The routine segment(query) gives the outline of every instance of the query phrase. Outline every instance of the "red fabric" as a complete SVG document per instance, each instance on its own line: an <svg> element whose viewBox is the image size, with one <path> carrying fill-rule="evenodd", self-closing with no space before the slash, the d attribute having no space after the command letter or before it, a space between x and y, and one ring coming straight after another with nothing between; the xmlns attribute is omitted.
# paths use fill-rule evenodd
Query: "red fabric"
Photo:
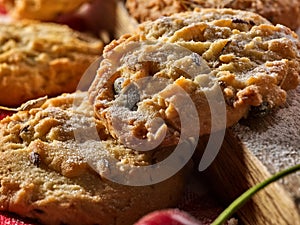
<svg viewBox="0 0 300 225"><path fill-rule="evenodd" d="M32 223L26 220L18 218L16 215L14 215L4 212L0 212L0 225L37 225L39 224Z"/></svg>

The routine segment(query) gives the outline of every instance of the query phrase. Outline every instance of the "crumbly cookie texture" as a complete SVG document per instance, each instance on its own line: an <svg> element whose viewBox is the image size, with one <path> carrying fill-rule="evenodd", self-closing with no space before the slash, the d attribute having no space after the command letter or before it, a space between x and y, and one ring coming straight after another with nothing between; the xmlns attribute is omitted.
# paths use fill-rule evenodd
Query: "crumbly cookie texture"
<svg viewBox="0 0 300 225"><path fill-rule="evenodd" d="M0 47L0 105L7 106L18 106L25 101L47 95L54 96L66 92L74 92L81 77L90 64L102 53L103 43L99 40L74 31L66 26L52 23L42 23L30 21L23 22L20 21L11 23L4 23L0 25Z"/></svg>
<svg viewBox="0 0 300 225"><path fill-rule="evenodd" d="M126 35L107 46L104 51L104 60L100 66L98 73L90 89L90 98L93 103L97 117L103 120L111 134L125 143L130 142L133 136L145 140L161 140L161 136L166 134L166 144L177 140L182 126L179 113L191 116L190 105L186 100L182 101L176 109L175 100L180 101L177 87L182 88L192 99L199 117L200 135L207 134L232 125L248 114L249 110L254 108L264 112L284 103L286 99L286 90L296 88L299 82L300 62L300 45L297 35L287 27L280 25L275 26L256 14L243 11L227 9L200 9L195 11L176 14L142 24L134 35ZM142 82L142 78L149 77L159 81L164 80L163 85L159 82ZM222 108L218 108L225 100L226 115L221 113ZM151 123L157 118L163 118L164 124ZM191 131L196 125L194 121L187 125ZM216 112L212 116L210 107L215 107L220 113ZM220 88L223 100L217 99ZM211 126L212 120L219 122ZM146 90L157 90L152 92Z"/></svg>
<svg viewBox="0 0 300 225"><path fill-rule="evenodd" d="M33 19L45 21L50 21L56 18L60 15L66 13L71 12L75 10L80 7L84 3L91 1L89 0L71 0L73 1L65 0L54 0L50 1L46 0L1 0L0 2L5 6L11 16L17 19Z"/></svg>
<svg viewBox="0 0 300 225"><path fill-rule="evenodd" d="M81 151L90 151L93 159L106 154L117 161L118 166L127 165L141 166L150 165L163 159L166 149L149 152L138 152L127 148L110 138L102 124L94 118L92 107L83 100L86 95L77 93L78 94L67 94L48 100L40 107L25 111L21 111L0 121L0 210L10 211L25 217L36 219L44 224L58 225L63 224L85 225L104 224L121 225L132 224L142 216L153 210L175 206L182 193L187 169L182 170L170 178L159 183L146 186L129 186L116 183L109 180L93 169L85 156ZM84 143L75 141L74 132L79 129L88 129L92 126L96 126L100 141ZM80 102L79 106L74 109L74 102Z"/></svg>
<svg viewBox="0 0 300 225"><path fill-rule="evenodd" d="M243 10L257 13L266 18L270 21L275 25L280 24L287 26L294 30L296 30L300 25L300 2L297 0L287 0L283 1L275 0L229 0L225 1L219 0L127 0L126 5L130 13L137 21L142 22L149 20L154 20L162 16L169 16L175 13L182 12L189 10L192 10L198 7L201 8L210 8L223 7Z"/></svg>

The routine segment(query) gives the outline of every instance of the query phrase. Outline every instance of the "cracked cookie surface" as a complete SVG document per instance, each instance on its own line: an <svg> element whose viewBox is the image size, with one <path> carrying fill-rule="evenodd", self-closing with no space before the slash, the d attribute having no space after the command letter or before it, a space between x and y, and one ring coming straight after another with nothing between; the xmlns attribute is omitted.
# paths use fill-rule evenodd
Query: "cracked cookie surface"
<svg viewBox="0 0 300 225"><path fill-rule="evenodd" d="M46 101L42 106L25 111L20 111L10 117L3 119L0 123L0 139L1 143L0 150L0 210L10 211L24 217L36 219L44 224L58 225L63 224L114 224L119 225L132 224L140 217L153 210L174 206L182 194L185 180L185 174L183 170L170 178L155 184L144 186L129 186L110 181L91 166L88 158L101 160L102 156L114 159L119 166L129 165L142 166L151 164L163 157L165 149L154 152L137 152L127 148L110 138L101 122L94 120L92 107L84 100L85 94L76 94L66 94ZM83 143L75 140L75 132L79 129L90 129L91 126L95 126L99 141ZM80 102L79 106L74 108L74 102ZM87 156L82 151L91 151Z"/></svg>
<svg viewBox="0 0 300 225"><path fill-rule="evenodd" d="M0 27L0 87L0 105L16 107L28 100L37 98L45 95L54 96L62 93L75 91L78 83L82 75L92 62L97 59L102 52L103 44L100 40L92 38L86 35L74 31L66 26L52 23L42 23L30 21L25 22L19 21L11 23L3 23Z"/></svg>
<svg viewBox="0 0 300 225"><path fill-rule="evenodd" d="M297 35L287 27L280 25L275 26L256 14L243 11L227 9L200 9L192 12L186 12L143 23L134 34L124 36L108 45L104 51L104 60L100 66L98 73L90 89L90 98L93 103L97 117L102 119L111 134L126 144L133 140L133 136L143 141L162 140L162 135L167 135L164 144L168 145L177 141L182 126L187 124L181 124L179 112L189 114L188 106L182 102L183 106L178 111L171 100L176 100L178 93L175 88L179 86L187 93L192 100L199 116L200 135L207 134L235 124L252 109L269 110L284 103L286 98L286 90L296 88L299 82L300 62L299 54L300 44ZM165 80L163 86L158 82L150 83L150 89L158 90L154 93L147 93L145 82L139 82L147 76L159 81ZM213 119L211 106L220 106L225 101L225 115L215 113ZM221 90L222 100L216 98L208 101L207 96L219 97L216 90ZM197 124L196 120L187 125L187 129L193 130ZM158 118L162 118L165 123L161 124L152 122ZM212 126L212 119L219 121L218 125Z"/></svg>

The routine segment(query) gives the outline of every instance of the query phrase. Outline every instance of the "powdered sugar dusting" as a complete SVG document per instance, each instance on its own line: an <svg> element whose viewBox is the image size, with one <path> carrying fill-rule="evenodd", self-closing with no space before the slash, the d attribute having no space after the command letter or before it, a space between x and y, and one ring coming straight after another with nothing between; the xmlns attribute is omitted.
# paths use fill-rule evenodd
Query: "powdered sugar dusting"
<svg viewBox="0 0 300 225"><path fill-rule="evenodd" d="M242 121L233 128L234 131L242 141L263 163L267 167L272 174L293 165L300 164L300 149L299 151L300 143L300 86L295 90L288 92L287 102L286 105L264 117L260 118L250 118ZM300 198L300 178L299 173L288 176L280 181L285 185L285 186L296 198Z"/></svg>

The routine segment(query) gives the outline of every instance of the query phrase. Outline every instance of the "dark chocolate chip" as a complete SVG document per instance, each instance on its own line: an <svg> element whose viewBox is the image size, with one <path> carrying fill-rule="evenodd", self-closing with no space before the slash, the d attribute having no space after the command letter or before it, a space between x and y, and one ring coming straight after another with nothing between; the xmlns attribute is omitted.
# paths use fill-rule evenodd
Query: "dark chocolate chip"
<svg viewBox="0 0 300 225"><path fill-rule="evenodd" d="M251 20L249 21L250 25L255 26L256 25L254 21Z"/></svg>
<svg viewBox="0 0 300 225"><path fill-rule="evenodd" d="M232 22L235 23L250 24L246 21L238 18L234 18L233 20L232 18Z"/></svg>
<svg viewBox="0 0 300 225"><path fill-rule="evenodd" d="M21 133L27 133L29 130L30 125L28 125L24 126L21 130Z"/></svg>

